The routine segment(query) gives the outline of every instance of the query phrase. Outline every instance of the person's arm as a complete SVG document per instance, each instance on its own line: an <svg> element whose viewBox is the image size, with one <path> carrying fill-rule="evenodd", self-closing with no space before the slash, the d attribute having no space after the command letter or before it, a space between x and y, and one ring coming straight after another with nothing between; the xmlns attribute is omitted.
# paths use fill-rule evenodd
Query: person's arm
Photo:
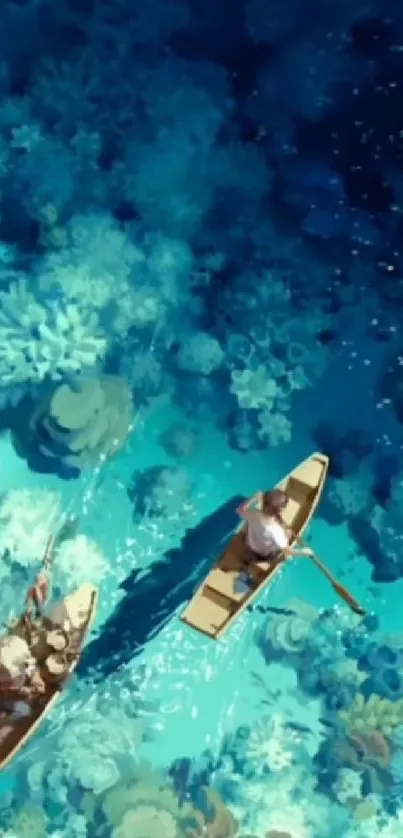
<svg viewBox="0 0 403 838"><path fill-rule="evenodd" d="M255 505L261 503L263 494L261 491L258 491L249 499L240 504L236 510L237 515L242 518L246 518L246 515L249 509Z"/></svg>

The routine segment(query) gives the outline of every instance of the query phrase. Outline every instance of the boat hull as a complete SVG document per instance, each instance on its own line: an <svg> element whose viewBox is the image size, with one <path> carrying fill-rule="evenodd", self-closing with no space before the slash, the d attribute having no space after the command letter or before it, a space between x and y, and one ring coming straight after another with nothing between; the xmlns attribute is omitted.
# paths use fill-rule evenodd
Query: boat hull
<svg viewBox="0 0 403 838"><path fill-rule="evenodd" d="M245 528L242 524L202 583L179 618L188 626L214 639L219 639L242 613L262 592L273 581L282 566L277 563L262 561L254 563L248 569L252 585L246 590L237 591L237 582L244 563L244 544ZM292 530L291 547L304 534L316 510L322 494L327 475L329 460L325 455L315 452L276 485L288 494L289 501L282 516L285 524Z"/></svg>
<svg viewBox="0 0 403 838"><path fill-rule="evenodd" d="M6 767L30 739L53 707L66 683L78 664L86 637L95 616L97 604L97 589L86 583L69 595L57 605L44 620L47 629L31 636L31 641L37 644L36 649L33 653L46 684L45 694L38 699L24 699L31 709L29 717L13 720L8 715L0 719L0 768ZM64 638L68 649L66 660L67 662L62 675L52 672L52 662L47 666L52 657L51 650L46 643L46 637L51 641ZM11 631L29 641L24 622L21 619ZM53 655L53 671L55 662L60 661L63 653L55 651Z"/></svg>

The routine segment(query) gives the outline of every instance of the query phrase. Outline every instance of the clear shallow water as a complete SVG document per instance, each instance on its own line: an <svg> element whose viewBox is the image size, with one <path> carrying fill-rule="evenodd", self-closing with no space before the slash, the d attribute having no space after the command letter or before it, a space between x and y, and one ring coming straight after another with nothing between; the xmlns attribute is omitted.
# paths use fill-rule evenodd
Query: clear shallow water
<svg viewBox="0 0 403 838"><path fill-rule="evenodd" d="M315 447L302 423L286 453L240 455L227 447L223 436L202 424L196 452L181 465L193 482L187 515L172 506L169 518L131 521L131 506L124 490L135 463L140 468L168 460L158 442L164 429L178 422L178 412L165 408L144 416L123 453L94 475L66 484L55 478L36 477L17 460L5 436L2 441L3 491L30 486L61 492L64 506L80 512L80 529L96 539L111 568L101 586L99 615L80 670L61 700L30 745L2 775L4 819L13 834L25 835L19 819L25 817L33 834L78 834L86 828L88 834L109 835L124 827L129 837L158 838L175 823L176 835L191 835L193 815L185 816L189 797L211 835L228 836L253 831L259 838L274 829L285 830L293 837L326 835L319 822L322 810L342 822L343 835L350 829L351 806L314 790L323 769L311 760L333 731L327 726L336 714L325 709L326 687L298 687L293 647L299 648L301 628L280 643L272 657L262 638L273 622L290 619L267 609L332 608L336 601L331 587L305 559L290 564L258 603L261 607L243 615L219 643L214 643L185 628L176 618L186 599L183 592L194 588L218 550L214 547L236 521L233 512L237 496L273 483L303 455ZM371 583L369 565L358 551L345 523L329 525L319 511L309 534L317 552L367 609L382 615L381 636L401 630L399 610L401 583L384 586ZM349 672L348 659L340 655L338 632L350 626L346 609L341 603L339 615L326 632L318 628L319 648L311 666L321 665L320 655ZM165 555L169 586L154 581L150 588L140 586ZM142 572L126 591L118 587L135 568ZM221 796L213 801L208 806L203 791L207 784ZM117 616L130 591L134 597L121 616ZM211 527L211 516L217 512L224 525ZM196 541L186 547L185 533L196 533ZM118 789L112 815L106 804ZM130 802L124 788L135 781ZM374 813L364 828L375 829ZM371 792L369 799L379 804L379 796ZM164 615L155 624L152 613ZM158 791L163 776L166 792ZM161 590L167 605L161 609Z"/></svg>

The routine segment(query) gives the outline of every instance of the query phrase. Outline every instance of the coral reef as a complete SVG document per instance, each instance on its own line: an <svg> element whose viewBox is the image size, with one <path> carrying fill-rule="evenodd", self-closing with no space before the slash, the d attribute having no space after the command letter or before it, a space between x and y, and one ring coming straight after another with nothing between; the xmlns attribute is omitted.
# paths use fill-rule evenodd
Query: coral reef
<svg viewBox="0 0 403 838"><path fill-rule="evenodd" d="M4 562L9 559L23 567L37 564L44 554L47 542L61 521L62 513L62 506L60 494L41 488L34 489L12 490L2 498L0 509L1 532L0 541L0 553Z"/></svg>
<svg viewBox="0 0 403 838"><path fill-rule="evenodd" d="M313 636L317 614L316 610L300 600L292 600L287 603L287 614L273 615L268 621L265 635L262 639L264 655L269 659L283 658L285 654L298 655L305 649L309 638Z"/></svg>
<svg viewBox="0 0 403 838"><path fill-rule="evenodd" d="M100 464L122 449L132 428L135 408L145 440L137 462L117 461L126 481L134 521L119 522L119 557L113 566L91 537L102 523L95 512L83 534L66 529L55 545L55 584L62 589L88 579L103 583L105 609L118 601L122 562L136 562L132 581L156 559L157 572L146 573L145 603L130 599L133 634L121 636L122 617L99 634L106 649L114 630L123 650L114 674L94 689L95 674L89 665L36 735L35 747L22 753L0 787L0 835L29 838L252 838L402 838L403 638L381 637L374 614L361 621L334 607L318 611L295 599L267 612L261 603L245 615L258 643L236 674L247 685L245 725L242 703L223 701L211 677L209 707L228 706L225 724L208 720L211 752L200 766L187 741L186 712L198 731L196 663L203 654L206 673L223 666L225 642L211 652L179 634L177 692L190 703L181 709L180 736L165 736L179 749L180 777L167 765L157 772L140 749L165 759L164 742L155 740L158 711L140 696L162 656L153 644L162 623L165 627L213 548L218 556L224 536L212 517L192 538L183 532L207 500L197 472L204 458L196 443L199 432L214 461L229 473L219 488L230 496L238 479L274 479L314 445L331 456L331 481L319 513L366 556L374 583L367 592L389 618L376 583L403 579L402 381L401 114L403 12L396 0L386 10L380 1L254 0L193 3L189 0L64 0L3 0L1 15L0 110L0 394L4 495L0 504L0 610L7 615L38 566L49 537L63 520L62 510L97 474ZM194 551L185 576L165 573L173 553L162 554L163 531ZM130 678L139 649L145 661L137 693ZM20 460L15 475L9 473L9 431ZM168 681L153 679L160 702ZM212 478L209 503L221 504ZM159 459L158 443L165 449L167 464ZM229 655L228 672L239 663Z"/></svg>
<svg viewBox="0 0 403 838"><path fill-rule="evenodd" d="M172 785L147 764L139 764L136 770L137 778L133 777L132 783L117 785L106 793L101 804L102 813L106 820L110 833L117 838L146 838L149 834L161 838L198 838L204 835L214 838L234 838L237 831L237 823L216 792L211 788L201 787L195 801L180 802Z"/></svg>
<svg viewBox="0 0 403 838"><path fill-rule="evenodd" d="M403 699L393 702L381 697L377 694L373 694L366 700L362 694L358 694L354 698L353 702L349 708L339 712L339 717L346 730L353 731L366 735L371 734L378 731L386 736L391 736L394 728L401 724L403 720Z"/></svg>
<svg viewBox="0 0 403 838"><path fill-rule="evenodd" d="M357 689L366 676L359 671L356 663L347 664L345 657L344 634L353 635L357 644L366 631L364 626L358 626L356 621L346 613L342 613L337 607L320 613L305 603L298 600L291 600L284 612L270 618L257 641L267 662L272 660L285 661L290 665L294 666L298 673L298 681L303 690L314 696L323 695L328 710L333 711L349 706ZM352 630L355 621L356 629Z"/></svg>
<svg viewBox="0 0 403 838"><path fill-rule="evenodd" d="M402 638L389 638L387 642L377 644L373 643L369 645L358 659L358 666L366 674L360 688L364 696L368 698L373 692L392 701L400 700L403 696L403 682L401 674L401 669L403 658L403 649Z"/></svg>
<svg viewBox="0 0 403 838"><path fill-rule="evenodd" d="M29 803L21 809L11 820L10 826L20 838L46 838L47 817L44 811L39 807Z"/></svg>
<svg viewBox="0 0 403 838"><path fill-rule="evenodd" d="M61 472L65 475L77 476L81 470L96 467L110 458L123 446L132 428L134 410L130 391L123 380L115 376L105 375L98 378L84 378L56 388L52 394L31 408L28 423L14 430L14 443L18 452L26 456L30 465L42 470Z"/></svg>
<svg viewBox="0 0 403 838"><path fill-rule="evenodd" d="M64 374L77 374L84 368L94 367L99 359L105 355L107 344L105 337L99 332L98 321L95 313L80 309L72 303L67 303L63 309L51 304L46 306L36 300L28 286L28 280L21 279L0 294L0 324L1 332L0 357L2 386L11 388L29 383L39 383L46 379L60 380Z"/></svg>
<svg viewBox="0 0 403 838"><path fill-rule="evenodd" d="M56 571L55 576L62 590L90 581L96 584L100 583L110 572L110 566L93 540L81 534L63 542L55 551Z"/></svg>
<svg viewBox="0 0 403 838"><path fill-rule="evenodd" d="M262 719L257 728L253 730L246 744L245 755L247 762L259 773L264 773L268 770L273 772L282 771L292 763L293 757L292 751L287 748L287 734L284 727L284 720L280 715L275 714L268 719Z"/></svg>
<svg viewBox="0 0 403 838"><path fill-rule="evenodd" d="M156 466L141 472L135 472L131 484L128 488L128 495L133 504L133 515L137 518L145 517L171 519L179 514L191 514L192 506L190 501L191 483L190 477L184 469L174 468L170 466Z"/></svg>
<svg viewBox="0 0 403 838"><path fill-rule="evenodd" d="M402 699L400 695L401 636L391 636L376 642L373 635L378 629L378 619L370 614L361 623L336 608L318 613L297 601L291 601L269 620L257 641L269 666L286 666L295 670L299 692L315 695L320 707L315 722L304 723L302 711L297 714L296 732L311 730L320 723L320 734L314 751L304 742L305 754L310 753L316 767L317 784L316 791L346 807L358 823L377 818L384 807L393 815L403 796L402 773ZM281 705L284 717L293 730L288 708L289 698L281 696ZM288 676L288 688L296 691ZM284 683L284 678L279 674L276 682ZM259 739L263 753L263 735Z"/></svg>

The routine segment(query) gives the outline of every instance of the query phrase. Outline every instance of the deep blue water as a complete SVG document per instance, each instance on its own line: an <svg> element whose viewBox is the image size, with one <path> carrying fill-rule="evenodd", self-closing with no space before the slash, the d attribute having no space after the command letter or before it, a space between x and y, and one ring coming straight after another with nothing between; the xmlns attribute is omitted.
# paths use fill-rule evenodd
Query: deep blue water
<svg viewBox="0 0 403 838"><path fill-rule="evenodd" d="M50 532L59 532L53 579L54 599L87 580L100 588L98 615L75 677L32 741L0 776L0 838L403 838L403 522L403 264L401 243L403 231L403 11L397 0L329 3L325 0L114 0L2 0L0 24L0 620L20 611L25 587L34 580ZM241 498L272 485L315 449L329 454L331 475L308 537L316 552L367 612L364 620L354 616L312 564L304 560L289 563L270 589L217 644L187 629L177 617L237 524L235 510Z"/></svg>

